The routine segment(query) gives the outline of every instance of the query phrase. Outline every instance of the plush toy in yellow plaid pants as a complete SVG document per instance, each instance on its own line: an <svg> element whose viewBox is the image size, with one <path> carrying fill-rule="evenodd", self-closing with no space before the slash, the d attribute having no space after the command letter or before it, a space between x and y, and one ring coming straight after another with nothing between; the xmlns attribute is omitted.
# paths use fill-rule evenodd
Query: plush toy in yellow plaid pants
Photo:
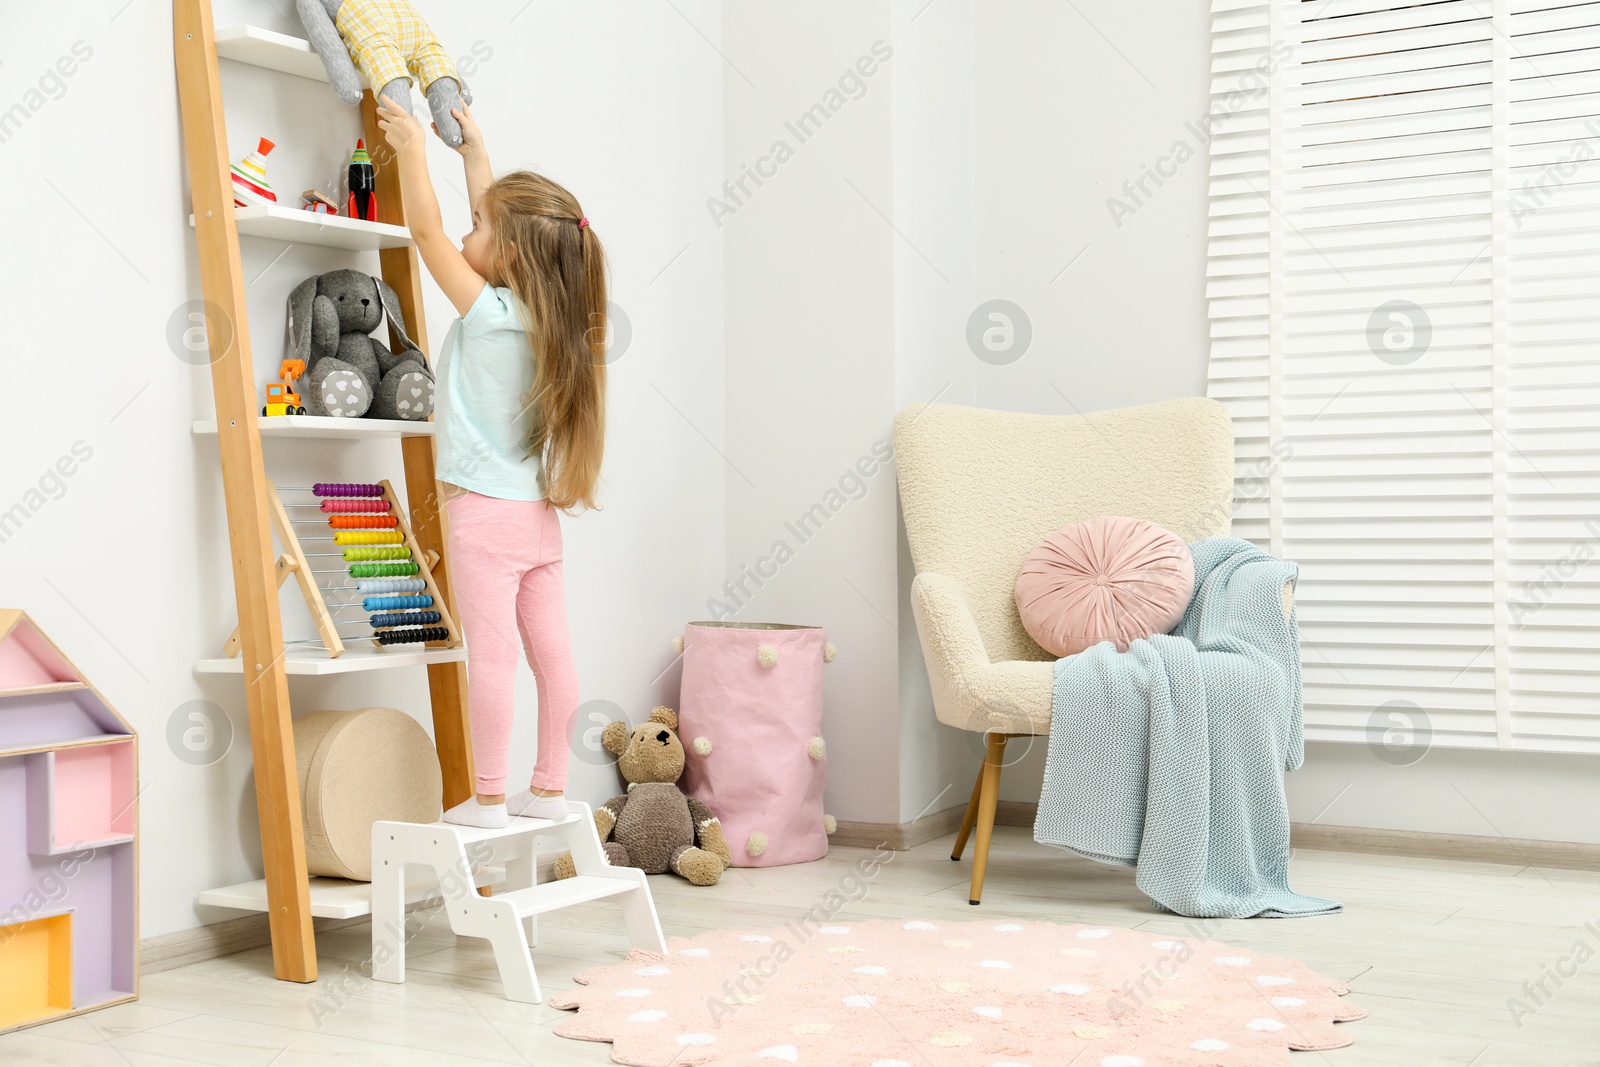
<svg viewBox="0 0 1600 1067"><path fill-rule="evenodd" d="M414 77L426 96L440 137L453 148L463 143L460 128L450 111L473 99L456 68L424 20L407 0L297 0L297 9L311 43L322 60L336 94L347 104L360 102L362 75L377 96L388 96L398 107L411 111L410 78Z"/></svg>

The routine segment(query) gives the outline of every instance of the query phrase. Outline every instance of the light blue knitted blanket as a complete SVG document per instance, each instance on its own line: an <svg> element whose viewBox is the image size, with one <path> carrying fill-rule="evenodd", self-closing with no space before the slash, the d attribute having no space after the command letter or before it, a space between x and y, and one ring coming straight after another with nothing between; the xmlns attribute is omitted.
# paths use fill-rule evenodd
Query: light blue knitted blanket
<svg viewBox="0 0 1600 1067"><path fill-rule="evenodd" d="M1193 543L1196 593L1173 633L1136 641L1125 654L1106 642L1056 663L1051 728L1042 794L1034 830L1036 840L1107 863L1137 867L1136 883L1161 909L1192 917L1290 917L1339 911L1339 902L1298 894L1288 886L1289 822L1282 773L1299 767L1304 759L1300 657L1296 622L1284 615L1281 592L1298 568L1238 538L1214 538Z"/></svg>

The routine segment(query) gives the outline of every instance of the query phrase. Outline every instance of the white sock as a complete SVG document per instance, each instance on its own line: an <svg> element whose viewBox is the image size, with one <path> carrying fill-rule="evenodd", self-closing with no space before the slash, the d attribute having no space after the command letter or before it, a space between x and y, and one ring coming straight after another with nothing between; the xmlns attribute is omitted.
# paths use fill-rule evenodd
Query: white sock
<svg viewBox="0 0 1600 1067"><path fill-rule="evenodd" d="M535 795L530 789L522 791L507 798L507 807L510 813L515 816L556 821L564 819L571 813L563 796L547 797Z"/></svg>
<svg viewBox="0 0 1600 1067"><path fill-rule="evenodd" d="M444 812L443 821L460 825L484 828L506 828L509 824L506 804L482 805L474 796Z"/></svg>

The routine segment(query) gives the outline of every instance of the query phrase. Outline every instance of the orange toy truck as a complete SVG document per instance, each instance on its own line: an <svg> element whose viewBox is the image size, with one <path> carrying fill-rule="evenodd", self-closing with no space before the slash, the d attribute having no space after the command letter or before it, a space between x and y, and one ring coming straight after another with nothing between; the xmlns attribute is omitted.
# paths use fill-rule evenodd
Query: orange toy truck
<svg viewBox="0 0 1600 1067"><path fill-rule="evenodd" d="M293 391L292 383L304 374L305 362L298 359L287 359L282 361L280 368L280 377L283 381L271 383L266 386L266 403L261 411L264 416L292 415L304 415L306 411L299 396Z"/></svg>

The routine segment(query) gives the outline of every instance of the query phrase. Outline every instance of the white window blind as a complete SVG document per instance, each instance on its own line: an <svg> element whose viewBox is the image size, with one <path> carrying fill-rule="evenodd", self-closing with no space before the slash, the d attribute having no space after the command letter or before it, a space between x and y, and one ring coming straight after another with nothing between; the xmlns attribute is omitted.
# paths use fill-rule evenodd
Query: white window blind
<svg viewBox="0 0 1600 1067"><path fill-rule="evenodd" d="M1400 720L1430 732L1432 744L1600 752L1600 3L1563 0L1213 0L1208 276L1211 353L1208 390L1233 413L1238 474L1235 532L1301 564L1299 595L1308 737L1363 742Z"/></svg>

